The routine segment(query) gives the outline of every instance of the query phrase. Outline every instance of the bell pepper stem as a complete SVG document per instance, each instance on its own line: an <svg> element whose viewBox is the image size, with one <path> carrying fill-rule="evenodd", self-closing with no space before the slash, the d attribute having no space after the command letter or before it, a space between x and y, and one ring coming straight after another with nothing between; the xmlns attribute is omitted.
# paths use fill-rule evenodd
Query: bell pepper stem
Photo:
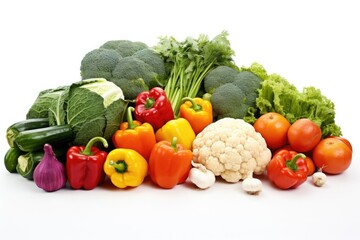
<svg viewBox="0 0 360 240"><path fill-rule="evenodd" d="M154 99L149 97L148 99L147 97L145 104L144 103L145 109L149 109L152 108L155 102L155 100Z"/></svg>
<svg viewBox="0 0 360 240"><path fill-rule="evenodd" d="M292 159L286 161L286 167L287 167L294 171L297 171L298 167L296 163L299 158L301 158L305 159L307 157L303 154L301 153L296 154Z"/></svg>
<svg viewBox="0 0 360 240"><path fill-rule="evenodd" d="M189 101L190 101L192 105L191 108L193 108L195 112L196 111L197 112L202 110L202 106L196 103L193 98L188 97L184 97L183 99L182 97L182 102Z"/></svg>
<svg viewBox="0 0 360 240"><path fill-rule="evenodd" d="M91 149L96 142L100 142L101 141L104 147L107 148L108 146L108 144L105 138L101 137L95 137L89 140L89 141L82 152L81 153L81 154L89 156L93 154L91 150Z"/></svg>
<svg viewBox="0 0 360 240"><path fill-rule="evenodd" d="M125 161L124 160L120 160L116 162L112 161L110 161L109 164L115 168L116 172L121 173L125 173L127 170L127 165Z"/></svg>
<svg viewBox="0 0 360 240"><path fill-rule="evenodd" d="M176 153L178 149L177 148L177 137L173 137L172 141L171 142L171 146L174 150Z"/></svg>
<svg viewBox="0 0 360 240"><path fill-rule="evenodd" d="M136 124L135 126L134 121L132 115L133 110L134 112L134 107L128 107L127 110L127 115L128 129L134 129L136 128Z"/></svg>

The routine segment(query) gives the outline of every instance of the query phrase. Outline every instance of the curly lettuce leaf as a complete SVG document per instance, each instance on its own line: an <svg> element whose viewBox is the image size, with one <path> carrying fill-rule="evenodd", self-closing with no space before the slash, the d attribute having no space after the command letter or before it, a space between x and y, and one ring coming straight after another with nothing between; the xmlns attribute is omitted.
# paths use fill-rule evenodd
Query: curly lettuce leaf
<svg viewBox="0 0 360 240"><path fill-rule="evenodd" d="M271 74L262 82L262 86L259 92L259 95L256 101L257 106L261 115L270 112L276 112L281 114L284 116L292 123L301 118L307 118L313 121L321 127L323 137L332 136L342 136L341 129L335 122L335 106L333 102L321 93L321 91L312 86L303 88L302 93L293 85L289 83L286 79L276 74Z"/></svg>

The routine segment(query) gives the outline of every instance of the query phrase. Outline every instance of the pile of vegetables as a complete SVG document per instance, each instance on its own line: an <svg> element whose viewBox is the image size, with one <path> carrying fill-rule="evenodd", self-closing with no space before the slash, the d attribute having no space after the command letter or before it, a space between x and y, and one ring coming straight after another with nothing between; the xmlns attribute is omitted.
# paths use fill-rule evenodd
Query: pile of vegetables
<svg viewBox="0 0 360 240"><path fill-rule="evenodd" d="M80 64L81 80L66 86L59 86L52 89L41 90L23 119L8 127L6 134L9 147L4 157L4 163L7 170L35 182L36 186L50 192L64 188L92 190L108 180L117 188L133 188L139 186L148 178L157 187L171 189L188 181L198 188L205 189L210 187L220 178L229 183L241 182L242 189L249 194L257 194L262 191L262 182L254 176L265 175L274 187L285 190L300 187L310 176L314 185L319 187L325 184L327 174L339 175L351 166L352 147L349 141L342 136L341 128L335 122L335 107L333 102L312 86L305 88L301 91L278 74L268 74L264 67L257 62L248 67L238 67L233 59L235 52L231 47L226 31L211 39L204 35L179 41L172 37L162 37L157 45L150 47L144 43L125 40L112 40L85 54Z"/></svg>

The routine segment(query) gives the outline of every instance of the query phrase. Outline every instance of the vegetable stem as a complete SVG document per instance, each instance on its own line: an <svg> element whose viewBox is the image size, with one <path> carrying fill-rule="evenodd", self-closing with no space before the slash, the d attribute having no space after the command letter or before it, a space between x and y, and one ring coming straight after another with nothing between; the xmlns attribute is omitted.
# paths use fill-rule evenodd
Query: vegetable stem
<svg viewBox="0 0 360 240"><path fill-rule="evenodd" d="M145 104L145 109L149 109L152 108L155 102L153 98L147 98Z"/></svg>
<svg viewBox="0 0 360 240"><path fill-rule="evenodd" d="M162 55L167 63L170 67L170 76L164 89L165 89L166 94L172 105L175 117L179 116L179 111L182 99L182 98L187 97L193 98L196 97L201 87L203 80L208 72L219 65L234 66L232 58L234 51L230 48L230 43L227 39L227 32L223 32L210 41L206 35L200 35L197 40L190 37L181 42L178 41L172 37L168 38L161 38L159 43L155 48L156 51Z"/></svg>
<svg viewBox="0 0 360 240"><path fill-rule="evenodd" d="M105 147L107 148L108 147L108 143L107 143L106 139L105 139L102 137L95 137L91 139L87 144L84 149L81 153L81 154L89 156L93 155L93 151L92 153L91 149L93 146L95 142L97 142L101 141L104 146Z"/></svg>
<svg viewBox="0 0 360 240"><path fill-rule="evenodd" d="M295 171L297 171L298 167L296 163L299 158L301 158L305 159L307 157L304 154L300 153L296 154L292 159L286 161L286 166L292 170Z"/></svg>
<svg viewBox="0 0 360 240"><path fill-rule="evenodd" d="M115 163L114 161L110 161L109 164L115 168L116 172L121 173L125 173L127 171L127 167L128 167L125 161L124 160L120 160Z"/></svg>
<svg viewBox="0 0 360 240"><path fill-rule="evenodd" d="M182 102L190 101L192 105L191 108L195 110L193 111L196 111L197 112L202 110L202 106L196 103L194 99L190 97L184 97L183 99L182 97Z"/></svg>
<svg viewBox="0 0 360 240"><path fill-rule="evenodd" d="M127 115L128 129L135 129L136 127L136 123L135 125L132 115L133 110L134 112L134 107L128 107L127 111ZM146 106L148 99L151 99L149 98L146 100L145 107L146 109ZM153 101L155 101L152 98L151 98Z"/></svg>
<svg viewBox="0 0 360 240"><path fill-rule="evenodd" d="M172 141L171 142L171 146L174 150L176 153L178 149L177 148L177 137L173 137Z"/></svg>

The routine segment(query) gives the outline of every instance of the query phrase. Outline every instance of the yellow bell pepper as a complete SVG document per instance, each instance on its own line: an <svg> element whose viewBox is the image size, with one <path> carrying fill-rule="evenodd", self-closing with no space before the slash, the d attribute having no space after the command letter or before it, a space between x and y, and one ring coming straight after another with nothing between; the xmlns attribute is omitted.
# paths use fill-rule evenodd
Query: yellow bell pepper
<svg viewBox="0 0 360 240"><path fill-rule="evenodd" d="M186 149L190 149L191 151L192 145L192 144L196 136L195 133L190 124L185 118L178 118L169 121L159 129L156 132L156 138L157 142L164 140L171 142L174 137L178 138L177 139L177 143L182 144Z"/></svg>
<svg viewBox="0 0 360 240"><path fill-rule="evenodd" d="M104 170L105 174L109 177L112 183L118 188L135 187L139 186L144 180L148 172L148 164L144 157L143 157L137 152L135 150L123 148L116 148L108 153L106 160L104 164Z"/></svg>

